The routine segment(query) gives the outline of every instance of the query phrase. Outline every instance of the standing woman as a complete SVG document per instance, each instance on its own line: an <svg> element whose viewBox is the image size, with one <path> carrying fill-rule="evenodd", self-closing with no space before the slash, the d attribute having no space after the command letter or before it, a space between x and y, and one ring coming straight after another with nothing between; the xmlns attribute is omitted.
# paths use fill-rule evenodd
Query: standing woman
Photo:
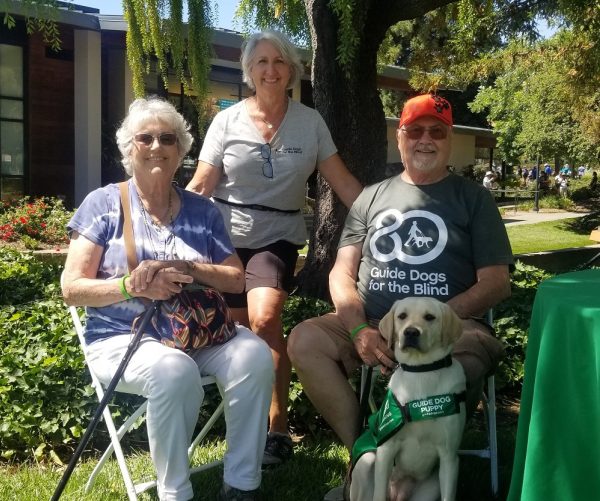
<svg viewBox="0 0 600 501"><path fill-rule="evenodd" d="M295 48L282 34L273 30L253 34L244 45L241 58L244 80L254 95L217 114L208 131L200 155L197 170L187 189L212 197L223 215L236 250L244 265L246 285L243 293L227 295L227 299L236 320L249 327L269 344L272 352L276 374L269 417L270 423L264 459L264 464L277 464L290 458L293 452L292 442L287 429L287 410L291 368L282 331L281 313L291 287L299 249L306 244L307 235L301 210L305 202L306 181L316 168L346 206L350 207L363 187L349 172L338 154L326 124L317 111L290 99L288 93L298 82L303 72L303 67Z"/></svg>
<svg viewBox="0 0 600 501"><path fill-rule="evenodd" d="M91 366L103 384L110 382L129 345L132 321L146 309L149 300L165 300L180 292L182 284L198 282L230 293L243 290L243 268L228 235L220 213L209 200L172 185L173 176L193 142L187 123L171 104L159 98L135 99L116 135L125 171L133 177L128 181L132 223L138 266L129 273L124 242L118 185L110 184L94 191L87 196L68 225L70 244L63 278L63 296L69 305L86 306L85 338ZM147 398L147 429L151 456L157 472L158 495L161 500L180 501L194 498L189 475L189 462L187 453L204 395L201 376L214 375L224 398L227 448L224 459L224 480L219 500L255 499L261 479L261 464L266 435L263 423L267 420L273 377L272 357L266 344L244 327L237 325L237 336L226 343L185 353L162 344L151 325L131 359L117 388L120 391L142 395Z"/></svg>

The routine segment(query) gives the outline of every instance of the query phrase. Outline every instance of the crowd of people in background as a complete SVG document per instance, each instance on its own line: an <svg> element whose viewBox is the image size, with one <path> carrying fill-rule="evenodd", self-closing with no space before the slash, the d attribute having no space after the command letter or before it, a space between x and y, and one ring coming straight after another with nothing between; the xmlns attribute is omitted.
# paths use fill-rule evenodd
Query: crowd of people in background
<svg viewBox="0 0 600 501"><path fill-rule="evenodd" d="M597 172L592 170L586 165L581 165L575 169L565 162L562 167L555 169L550 163L545 163L539 170L539 175L537 166L518 166L513 172L515 177L518 181L520 188L535 190L537 188L543 193L548 193L553 192L559 194L564 197L568 197L571 180L576 179L585 179L591 171L591 178L588 188L595 192L598 188L598 179ZM484 175L482 183L485 188L491 190L499 190L502 188L500 183L502 176L501 170L493 166L491 170L487 170Z"/></svg>

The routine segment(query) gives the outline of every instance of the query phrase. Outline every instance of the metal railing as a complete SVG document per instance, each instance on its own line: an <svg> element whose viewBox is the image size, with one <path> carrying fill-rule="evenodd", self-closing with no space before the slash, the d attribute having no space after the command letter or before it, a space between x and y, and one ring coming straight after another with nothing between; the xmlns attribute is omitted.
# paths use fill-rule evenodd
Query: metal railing
<svg viewBox="0 0 600 501"><path fill-rule="evenodd" d="M514 205L514 212L517 213L517 208L519 204L519 199L520 201L533 199L535 203L536 201L536 206L535 210L538 210L537 206L537 202L539 199L540 193L542 193L542 190L515 188L503 188L501 189L493 189L489 190L494 196L497 200L498 198L502 201L512 198ZM509 195L512 194L512 197Z"/></svg>

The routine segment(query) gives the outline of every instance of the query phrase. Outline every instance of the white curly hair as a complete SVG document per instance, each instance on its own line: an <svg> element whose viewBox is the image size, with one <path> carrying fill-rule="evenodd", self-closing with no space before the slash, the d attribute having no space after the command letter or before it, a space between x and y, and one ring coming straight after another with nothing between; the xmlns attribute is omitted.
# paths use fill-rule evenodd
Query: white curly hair
<svg viewBox="0 0 600 501"><path fill-rule="evenodd" d="M177 145L180 164L189 151L193 142L193 137L189 131L190 127L184 118L171 103L157 96L151 96L146 98L139 98L133 101L129 107L128 113L116 133L117 144L122 156L121 162L127 174L132 176L132 168L130 155L133 144L133 138L147 123L159 121L166 123L177 136Z"/></svg>

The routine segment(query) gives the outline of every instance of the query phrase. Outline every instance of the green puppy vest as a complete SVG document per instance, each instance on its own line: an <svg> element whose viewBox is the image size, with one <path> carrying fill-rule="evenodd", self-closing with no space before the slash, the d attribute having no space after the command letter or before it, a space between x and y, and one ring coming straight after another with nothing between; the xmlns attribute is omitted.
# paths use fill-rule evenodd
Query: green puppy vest
<svg viewBox="0 0 600 501"><path fill-rule="evenodd" d="M368 452L373 452L382 444L403 427L405 423L448 416L460 413L460 402L465 401L465 392L454 394L443 394L410 401L404 405L399 403L389 388L384 400L378 411L370 416L367 428L356 441L352 449L352 468L361 456Z"/></svg>

